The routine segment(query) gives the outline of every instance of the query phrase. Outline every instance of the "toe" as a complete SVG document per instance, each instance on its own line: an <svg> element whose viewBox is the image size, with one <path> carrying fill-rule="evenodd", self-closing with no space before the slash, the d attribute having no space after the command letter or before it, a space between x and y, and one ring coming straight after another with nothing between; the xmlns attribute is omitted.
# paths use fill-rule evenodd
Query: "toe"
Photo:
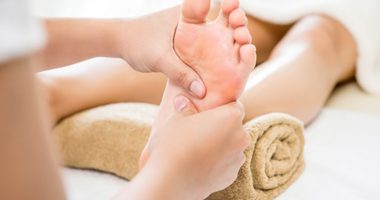
<svg viewBox="0 0 380 200"><path fill-rule="evenodd" d="M252 38L247 27L246 26L242 26L240 27L235 29L234 32L234 39L236 42L237 43L242 45L251 43Z"/></svg>
<svg viewBox="0 0 380 200"><path fill-rule="evenodd" d="M235 10L238 9L239 5L239 0L223 0L222 3L221 7L221 11L219 15L218 19L225 24L228 24L229 19L229 15Z"/></svg>
<svg viewBox="0 0 380 200"><path fill-rule="evenodd" d="M229 22L232 28L237 28L243 26L245 26L247 23L247 18L245 12L241 9L237 9L233 11L232 11L229 17Z"/></svg>
<svg viewBox="0 0 380 200"><path fill-rule="evenodd" d="M247 44L242 46L241 45L240 51L240 55L241 63L242 63L244 67L254 67L256 63L256 47L252 44Z"/></svg>
<svg viewBox="0 0 380 200"><path fill-rule="evenodd" d="M210 9L210 0L184 0L182 7L182 18L184 22L197 24L200 23L204 23L206 20L207 15Z"/></svg>
<svg viewBox="0 0 380 200"><path fill-rule="evenodd" d="M239 6L239 0L223 0L222 3L222 9L221 7L222 12L225 16L229 16L232 11L236 10Z"/></svg>

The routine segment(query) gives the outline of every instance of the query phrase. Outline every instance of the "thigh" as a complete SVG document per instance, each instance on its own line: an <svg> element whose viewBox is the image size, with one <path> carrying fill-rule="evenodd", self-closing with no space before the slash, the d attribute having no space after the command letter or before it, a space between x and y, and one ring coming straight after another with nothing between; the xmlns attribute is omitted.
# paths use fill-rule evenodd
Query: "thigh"
<svg viewBox="0 0 380 200"><path fill-rule="evenodd" d="M329 70L335 73L338 82L339 82L354 78L355 64L357 57L357 51L355 42L353 37L347 29L338 21L333 18L323 15L310 15L301 19L289 30L272 51L270 56L275 57L281 54L285 54L292 48L296 46L306 48L313 52L314 55L319 58L319 62L330 61L330 64L325 66Z"/></svg>

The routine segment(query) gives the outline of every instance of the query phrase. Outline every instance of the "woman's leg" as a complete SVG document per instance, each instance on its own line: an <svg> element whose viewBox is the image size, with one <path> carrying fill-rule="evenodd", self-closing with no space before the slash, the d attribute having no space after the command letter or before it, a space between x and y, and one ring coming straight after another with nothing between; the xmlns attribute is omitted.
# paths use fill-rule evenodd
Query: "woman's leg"
<svg viewBox="0 0 380 200"><path fill-rule="evenodd" d="M247 86L246 90L241 99L246 109L246 120L270 112L281 112L288 113L301 119L308 124L318 113L331 92L337 83L346 79L353 77L354 71L354 65L356 58L356 48L353 39L349 33L342 25L330 18L321 16L310 16L303 19L296 24L291 29L275 48L272 52L270 58L253 72Z"/></svg>
<svg viewBox="0 0 380 200"><path fill-rule="evenodd" d="M97 58L66 67L42 72L38 73L38 76L41 81L43 86L47 92L47 96L50 106L50 110L52 117L55 122L66 116L84 109L106 104L120 102L141 102L159 104L165 87L166 79L164 75L157 73L142 73L134 71L129 65L122 60L105 58Z"/></svg>

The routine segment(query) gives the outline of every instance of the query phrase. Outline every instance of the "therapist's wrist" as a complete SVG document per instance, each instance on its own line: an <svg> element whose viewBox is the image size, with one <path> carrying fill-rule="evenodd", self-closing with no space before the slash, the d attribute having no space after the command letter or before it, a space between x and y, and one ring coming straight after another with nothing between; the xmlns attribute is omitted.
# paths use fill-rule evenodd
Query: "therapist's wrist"
<svg viewBox="0 0 380 200"><path fill-rule="evenodd" d="M115 56L123 59L127 62L133 67L138 67L135 65L140 65L147 59L145 56L144 60L139 60L140 54L146 53L145 51L146 45L150 45L145 42L150 35L145 32L150 32L143 26L145 25L140 18L136 18L132 19L122 19L114 21L115 25L112 29L113 33L113 43Z"/></svg>
<svg viewBox="0 0 380 200"><path fill-rule="evenodd" d="M185 169L173 162L175 160L159 157L152 155L149 160L144 167L132 181L127 186L114 200L123 199L130 199L149 200L154 199L177 200L179 199L184 200L198 200L197 196L201 196L196 193L194 185L189 178Z"/></svg>
<svg viewBox="0 0 380 200"><path fill-rule="evenodd" d="M115 20L110 20L109 22L104 29L104 35L106 35L106 37L104 38L107 42L109 46L106 50L109 57L122 58L123 58L124 50L125 46L126 46L125 42L125 38L122 37L122 32L125 32L124 27L126 23L129 23L125 20L121 19L113 19Z"/></svg>
<svg viewBox="0 0 380 200"><path fill-rule="evenodd" d="M162 71L162 67L158 67L159 63L164 61L175 55L172 42L173 40L175 30L179 19L180 7L176 5L176 7L166 9L155 13L131 19L122 19L116 29L117 48L121 55L118 55L128 62L132 67L141 72ZM170 55L170 51L173 51L173 55Z"/></svg>

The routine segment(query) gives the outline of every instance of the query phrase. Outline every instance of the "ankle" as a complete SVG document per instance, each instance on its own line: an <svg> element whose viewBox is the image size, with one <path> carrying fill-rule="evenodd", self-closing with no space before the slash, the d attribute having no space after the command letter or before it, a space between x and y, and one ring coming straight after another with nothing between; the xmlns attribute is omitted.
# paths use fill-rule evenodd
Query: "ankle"
<svg viewBox="0 0 380 200"><path fill-rule="evenodd" d="M47 103L48 113L51 119L53 124L55 124L60 118L59 114L58 113L59 101L57 89L58 85L54 79L45 75L41 73L40 72L37 76L38 79L41 84L41 87L43 91L45 102Z"/></svg>

